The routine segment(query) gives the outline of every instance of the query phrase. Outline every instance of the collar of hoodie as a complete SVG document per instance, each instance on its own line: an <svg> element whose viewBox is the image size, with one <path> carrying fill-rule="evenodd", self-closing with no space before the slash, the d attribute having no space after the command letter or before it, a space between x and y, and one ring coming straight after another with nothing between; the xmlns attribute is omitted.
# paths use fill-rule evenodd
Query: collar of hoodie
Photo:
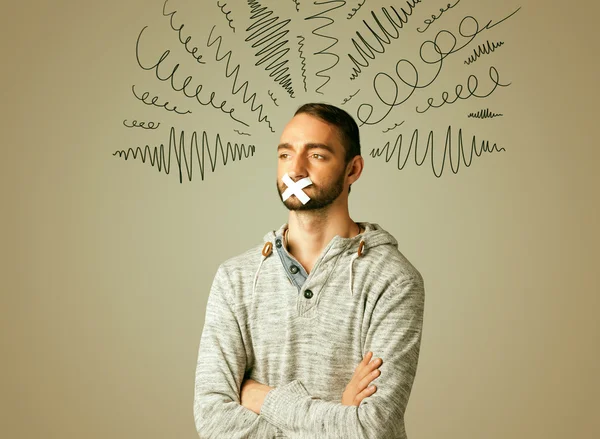
<svg viewBox="0 0 600 439"><path fill-rule="evenodd" d="M317 260L320 265L339 255L342 263L345 259L348 264L348 283L349 293L353 295L353 282L355 261L359 258L369 258L369 250L380 245L392 245L397 247L397 240L389 233L376 223L362 222L356 222L364 231L356 236L349 238L343 238L338 235L334 236L326 246ZM283 234L289 225L285 223L275 231L270 231L263 237L264 245L262 249L262 256L255 275L253 285L253 292L254 294L256 285L262 265L267 258L271 257L274 250L279 251L274 249L277 239L283 240Z"/></svg>

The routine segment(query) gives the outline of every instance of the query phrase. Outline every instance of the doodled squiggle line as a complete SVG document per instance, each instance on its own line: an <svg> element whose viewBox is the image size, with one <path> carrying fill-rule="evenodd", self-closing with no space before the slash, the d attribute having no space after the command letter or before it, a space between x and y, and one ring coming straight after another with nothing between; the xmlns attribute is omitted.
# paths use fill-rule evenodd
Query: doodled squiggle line
<svg viewBox="0 0 600 439"><path fill-rule="evenodd" d="M205 172L205 152L208 152L212 172L214 173L219 155L216 149L220 147L220 156L223 167L227 164L231 152L233 162L237 159L247 158L254 155L255 151L255 146L234 143L228 142L225 151L219 134L215 136L214 158L209 144L207 132L203 131L202 135L201 148L199 148L198 139L198 133L194 131L189 142L189 164L186 152L185 133L182 131L179 137L179 143L177 142L175 130L172 126L170 133L168 149L168 159L165 159L165 151L164 144L152 148L147 144L143 150L138 146L135 150L131 148L115 151L112 155L122 157L128 160L130 155L136 160L140 154L143 164L148 157L152 166L157 166L159 173L164 168L166 174L169 174L171 169L171 154L174 153L178 165L180 184L183 181L182 160L183 159L189 181L191 181L193 173L193 155L194 151L197 158L202 180L204 180Z"/></svg>
<svg viewBox="0 0 600 439"><path fill-rule="evenodd" d="M160 125L160 123L159 123L155 126L154 122L149 122L147 127L145 122L138 122L137 120L133 120L130 125L126 124L127 120L126 118L123 122L123 125L129 128L140 128L153 130L157 129Z"/></svg>
<svg viewBox="0 0 600 439"><path fill-rule="evenodd" d="M170 16L170 25L172 29L178 33L179 40L184 46L187 52L191 54L197 62L201 64L206 64L202 59L203 55L196 55L198 49L199 48L195 47L191 50L188 49L188 44L191 40L191 36L188 36L185 41L182 38L182 30L185 25L183 24L178 28L175 27L173 23L173 18L177 11L169 12L171 13L166 13L166 5L169 0L165 0L163 7L163 16Z"/></svg>
<svg viewBox="0 0 600 439"><path fill-rule="evenodd" d="M148 26L145 26L139 34L136 44L136 59L139 66L144 70L148 71L153 70L157 79L161 81L169 81L172 89L176 91L181 92L188 98L193 99L195 98L197 102L204 106L211 106L216 109L228 114L231 119L245 126L249 126L247 123L233 116L235 109L226 110L223 108L228 101L223 100L219 106L215 105L214 99L216 93L212 92L207 102L201 102L200 95L204 87L201 83L196 88L195 93L191 94L187 92L189 83L193 80L193 76L187 76L180 89L176 87L174 81L175 75L180 66L178 62L167 77L161 77L159 73L160 66L168 57L171 52L168 49L164 51L157 63L150 67L145 67L141 62L139 55L139 43L142 34Z"/></svg>
<svg viewBox="0 0 600 439"><path fill-rule="evenodd" d="M403 121L399 124L397 124L395 123L393 127L387 129L382 131L382 133L386 133L393 130L398 127L402 125L405 121Z"/></svg>
<svg viewBox="0 0 600 439"><path fill-rule="evenodd" d="M426 159L431 146L431 164L434 175L439 179L443 173L446 157L448 155L452 172L456 174L460 167L460 156L466 168L471 165L473 158L473 153L479 157L484 152L491 153L495 151L499 152L505 151L504 147L499 149L495 143L490 149L489 141L483 140L481 143L481 148L477 151L477 145L476 136L473 136L472 141L469 162L466 161L466 156L463 145L462 129L459 129L458 138L458 150L456 154L459 160L455 170L453 164L451 144L452 136L451 126L449 126L447 131L445 144L443 158L439 175L436 171L434 157L434 152L433 131L430 131L427 142L427 146L421 162L419 163L417 154L419 144L418 142L419 130L415 129L413 133L408 151L405 158L404 163L400 166L403 135L399 134L396 139L393 149L389 153L390 143L388 141L382 149L376 148L371 150L370 155L375 158L380 156L385 152L385 161L389 162L398 146L398 151L397 166L398 170L402 170L406 165L414 145L414 157L416 166L421 166Z"/></svg>
<svg viewBox="0 0 600 439"><path fill-rule="evenodd" d="M177 106L175 106L171 109L166 107L169 103L168 101L161 105L157 105L158 96L154 96L150 103L146 102L146 99L150 96L150 92L144 92L141 97L137 95L135 89L135 85L132 85L132 91L134 95L137 99L141 101L145 104L151 106L156 106L160 108L164 108L167 111L174 112L180 115L184 115L186 114L193 113L189 110L182 112L177 110Z"/></svg>
<svg viewBox="0 0 600 439"><path fill-rule="evenodd" d="M262 114L263 110L263 105L261 104L255 107L256 93L254 93L249 97L247 97L248 87L248 81L246 81L236 89L240 67L239 63L230 73L229 70L232 52L231 50L224 55L220 57L219 53L221 48L222 37L218 36L213 40L211 41L212 34L215 28L214 25L209 34L207 42L207 47L210 47L217 42L217 46L215 54L215 58L217 61L221 61L227 57L225 68L225 76L228 78L234 75L231 92L234 95L244 89L242 98L244 103L245 104L251 101L250 106L252 112L258 111L258 122L266 122L271 132L275 132L267 116Z"/></svg>
<svg viewBox="0 0 600 439"><path fill-rule="evenodd" d="M490 42L491 41L487 40L487 44L479 45L478 48L473 50L474 54L469 57L463 64L469 65L475 62L479 58L484 55L490 54L495 51L495 49L503 45L505 43L501 41L497 43L492 43L490 46Z"/></svg>
<svg viewBox="0 0 600 439"><path fill-rule="evenodd" d="M353 18L356 14L362 7L365 4L366 0L363 0L363 2L358 4L356 8L352 8L351 12L348 14L347 19L349 20Z"/></svg>
<svg viewBox="0 0 600 439"><path fill-rule="evenodd" d="M481 110L476 113L471 113L467 116L470 118L477 118L481 119L490 118L500 117L504 115L503 114L491 112L489 109L484 109L486 110Z"/></svg>
<svg viewBox="0 0 600 439"><path fill-rule="evenodd" d="M295 4L296 11L299 12L300 1L298 0L292 0Z"/></svg>
<svg viewBox="0 0 600 439"><path fill-rule="evenodd" d="M364 19L363 22L367 28L375 38L380 48L375 48L364 38L360 32L356 32L358 39L362 42L363 46L353 38L351 40L358 54L362 58L362 62L355 58L351 53L347 55L354 65L350 78L352 80L356 79L362 71L360 67L367 68L370 64L368 59L374 60L376 57L376 53L383 54L386 50L384 44L391 45L392 39L397 40L400 36L400 31L408 21L418 3L423 0L410 0L406 2L408 6L408 11L405 11L404 7L400 9L404 15L403 19L394 6L389 6L400 22L395 21L385 7L381 8L383 14L388 20L395 31L394 33L385 28L373 10L371 13L372 17L384 36L380 36Z"/></svg>
<svg viewBox="0 0 600 439"><path fill-rule="evenodd" d="M355 96L360 92L360 89L355 92L355 93L350 95L349 97L345 98L341 104L342 105L346 104L348 102Z"/></svg>
<svg viewBox="0 0 600 439"><path fill-rule="evenodd" d="M277 99L275 98L273 93L269 90L268 89L268 94L273 102L276 106L279 106L279 104L277 104Z"/></svg>
<svg viewBox="0 0 600 439"><path fill-rule="evenodd" d="M248 133L242 132L236 129L234 129L235 132L243 136L249 136L252 134Z"/></svg>
<svg viewBox="0 0 600 439"><path fill-rule="evenodd" d="M325 48L313 53L313 55L329 55L336 58L335 62L331 65L322 70L319 71L314 75L322 78L326 78L325 82L315 89L316 93L325 94L319 90L324 87L330 81L331 77L327 75L323 75L323 73L332 69L339 63L339 57L336 53L327 52L339 42L338 38L322 33L318 33L318 31L334 24L335 20L325 14L345 6L346 2L345 0L326 0L324 1L314 1L314 5L327 5L333 3L338 3L338 5L322 11L317 14L305 18L305 20L319 19L326 20L327 23L311 31L313 35L335 41Z"/></svg>
<svg viewBox="0 0 600 439"><path fill-rule="evenodd" d="M303 55L302 46L303 48L304 44L305 38L302 36L297 36L298 40L299 38L298 45L298 49L299 55L301 62L301 74L303 78L303 81L304 91L307 92L307 88L306 65L306 59Z"/></svg>
<svg viewBox="0 0 600 439"><path fill-rule="evenodd" d="M254 31L245 39L246 42L257 41L252 44L252 48L261 48L255 53L255 57L263 56L254 65L258 66L270 60L270 63L265 67L265 71L272 71L269 75L273 80L284 88L290 97L294 98L294 91L290 74L289 75L288 59L281 60L290 50L287 46L288 40L281 40L289 33L289 29L283 30L290 22L290 19L280 21L278 16L269 18L274 13L266 7L262 7L258 1L254 0L247 0L251 12L250 19L253 23L245 30L248 32Z"/></svg>
<svg viewBox="0 0 600 439"><path fill-rule="evenodd" d="M232 24L234 20L229 18L229 13L230 15L232 11L226 12L224 11L224 7L228 4L226 3L221 6L218 0L217 1L217 5L220 9L223 14L224 14L226 19L227 19L229 27L234 30L233 31L235 34L235 28Z"/></svg>

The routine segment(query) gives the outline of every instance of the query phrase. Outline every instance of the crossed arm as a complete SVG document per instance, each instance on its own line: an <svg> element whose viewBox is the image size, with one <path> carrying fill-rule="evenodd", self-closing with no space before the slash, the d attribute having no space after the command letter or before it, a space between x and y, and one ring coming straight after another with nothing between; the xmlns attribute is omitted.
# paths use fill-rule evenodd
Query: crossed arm
<svg viewBox="0 0 600 439"><path fill-rule="evenodd" d="M200 345L196 375L194 414L197 430L201 438L235 438L258 437L263 438L286 437L358 438L377 437L382 439L404 437L404 413L416 371L420 344L424 295L422 279L406 279L384 293L372 315L365 346L386 360L381 364L382 384L369 399L369 404L350 405L313 398L298 379L276 388L250 380L244 380L246 368L246 352L233 308L227 296L226 279L219 268L208 300L205 323Z"/></svg>

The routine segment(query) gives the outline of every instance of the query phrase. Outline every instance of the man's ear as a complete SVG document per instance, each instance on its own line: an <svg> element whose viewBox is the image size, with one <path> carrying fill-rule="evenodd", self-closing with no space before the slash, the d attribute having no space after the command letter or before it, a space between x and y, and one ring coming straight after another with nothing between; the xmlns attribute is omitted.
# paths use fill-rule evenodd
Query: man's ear
<svg viewBox="0 0 600 439"><path fill-rule="evenodd" d="M346 174L349 180L349 185L357 181L361 174L364 167L364 160L362 156L356 155L348 164L346 170Z"/></svg>

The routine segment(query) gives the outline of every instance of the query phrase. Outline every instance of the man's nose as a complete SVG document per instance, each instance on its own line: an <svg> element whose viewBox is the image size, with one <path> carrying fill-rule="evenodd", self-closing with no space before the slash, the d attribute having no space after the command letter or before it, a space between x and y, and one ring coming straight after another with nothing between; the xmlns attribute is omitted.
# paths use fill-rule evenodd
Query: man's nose
<svg viewBox="0 0 600 439"><path fill-rule="evenodd" d="M288 171L288 175L295 181L297 181L303 178L308 176L307 173L307 168L306 157L300 154L298 154L293 158L292 162Z"/></svg>

